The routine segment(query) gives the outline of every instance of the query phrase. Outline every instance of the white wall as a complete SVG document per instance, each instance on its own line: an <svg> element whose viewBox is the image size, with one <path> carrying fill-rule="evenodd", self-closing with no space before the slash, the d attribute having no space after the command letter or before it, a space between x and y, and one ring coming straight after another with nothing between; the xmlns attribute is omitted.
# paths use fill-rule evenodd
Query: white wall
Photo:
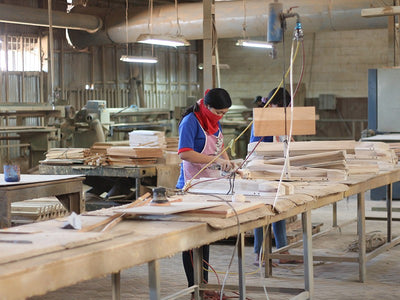
<svg viewBox="0 0 400 300"><path fill-rule="evenodd" d="M338 97L367 97L368 93L367 86L367 72L369 68L386 67L388 60L388 34L386 29L377 29L373 30L366 30L331 32L305 33L304 44L306 62L303 82L306 86L306 98L317 97L321 94L334 94ZM220 39L218 43L220 58L220 63L229 64L230 70L221 70L221 86L229 91L235 103L240 104L240 98L253 98L257 95L266 95L270 90L278 85L282 78L283 68L283 53L282 44L278 44L278 57L275 61L269 57L265 50L235 46L235 39ZM300 50L295 63L294 81L297 82L300 72L302 52ZM287 36L285 55L286 69L289 65L291 39Z"/></svg>

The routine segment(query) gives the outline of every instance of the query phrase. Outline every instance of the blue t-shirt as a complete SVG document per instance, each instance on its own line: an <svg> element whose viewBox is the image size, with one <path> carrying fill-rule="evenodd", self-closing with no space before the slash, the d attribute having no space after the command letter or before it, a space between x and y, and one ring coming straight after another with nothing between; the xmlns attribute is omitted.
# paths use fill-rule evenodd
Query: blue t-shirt
<svg viewBox="0 0 400 300"><path fill-rule="evenodd" d="M183 118L179 126L179 136L178 153L183 152L182 150L193 150L197 152L201 153L205 145L206 137L204 132L197 118L193 112ZM183 188L185 183L184 178L183 168L183 164L181 163L180 175L177 183L176 188L181 189ZM218 136L221 129L221 128L213 135Z"/></svg>
<svg viewBox="0 0 400 300"><path fill-rule="evenodd" d="M251 129L250 142L256 142L260 140L262 138L259 136L254 136L254 125L253 123ZM271 136L265 136L262 141L263 142L273 142L273 137Z"/></svg>

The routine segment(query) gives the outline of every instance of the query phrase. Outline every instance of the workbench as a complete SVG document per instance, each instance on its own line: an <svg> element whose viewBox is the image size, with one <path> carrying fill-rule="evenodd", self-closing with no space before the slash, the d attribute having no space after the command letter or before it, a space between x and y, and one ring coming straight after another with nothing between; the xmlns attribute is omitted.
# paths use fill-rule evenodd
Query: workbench
<svg viewBox="0 0 400 300"><path fill-rule="evenodd" d="M387 221L388 227L388 237L391 236L391 208L390 187L392 183L400 180L400 168L375 175L367 175L354 177L341 183L298 183L294 195L284 196L282 200L292 202L290 208L277 214L272 213L270 205L247 212L236 217L226 219L226 224L221 223L219 227L205 219L192 219L178 214L164 219L134 219L124 220L107 233L66 231L62 229L60 220L54 220L12 228L20 233L0 234L0 240L10 239L10 243L0 243L0 294L7 299L18 299L41 294L93 278L112 274L113 290L113 299L119 299L119 285L120 271L133 266L147 263L149 268L150 299L161 299L160 292L159 259L167 257L188 249L194 249L195 285L195 296L201 286L201 268L199 247L232 236L237 236L239 240L238 256L239 268L238 284L241 300L246 298L246 285L243 267L244 233L254 228L267 225L294 215L301 214L302 218L305 286L296 299L310 299L313 294L313 260L312 247L311 210L333 204L334 226L336 221L335 203L351 195L358 195L358 233L361 251L356 261L359 265L361 282L365 280L367 259L365 251L365 216L364 193L372 188L387 185L389 189L387 205L388 209ZM82 224L97 222L102 218L98 216L82 216ZM390 240L382 249L387 249L399 242L399 238ZM238 231L237 220L241 225ZM378 254L372 251L371 257ZM53 237L62 237L57 240ZM19 288L24 284L24 289Z"/></svg>
<svg viewBox="0 0 400 300"><path fill-rule="evenodd" d="M364 175L350 176L349 179L341 182L349 188L337 193L324 194L324 191L315 191L315 202L310 202L282 214L271 217L271 221L274 222L281 220L283 215L287 218L298 214L304 211L310 212L315 209L328 205L332 205L332 229L339 229L340 225L337 221L337 202L350 196L357 195L357 219L356 221L359 249L357 257L336 256L313 256L312 261L319 261L352 262L358 263L359 271L359 282L365 282L367 274L366 269L366 263L381 253L399 244L400 244L400 237L392 238L392 185L400 180L400 168L398 167L391 171L381 172L376 175ZM365 193L377 187L386 187L387 192L386 199L386 207L387 215L385 218L375 217L367 217L365 209ZM366 253L366 235L365 224L366 220L379 221L386 221L387 229L386 236L387 238L386 243L369 253ZM266 252L265 260L270 262L266 264L266 273L267 277L272 275L272 270L271 259L274 258L298 259L302 257L294 255L282 255L281 253L299 245L299 243L294 243L276 250L273 255L271 252L271 231L267 233L265 248L270 250ZM305 238L309 239L307 244L311 243L311 236L303 237L303 243ZM303 192L310 193L305 186ZM325 234L327 232L321 232L318 236Z"/></svg>
<svg viewBox="0 0 400 300"><path fill-rule="evenodd" d="M131 178L135 181L136 195L137 199L140 195L141 178L157 176L157 169L155 165L143 166L127 166L123 167L111 166L100 166L78 165L59 165L39 164L39 170L40 174L55 175L79 175L86 176L109 177Z"/></svg>
<svg viewBox="0 0 400 300"><path fill-rule="evenodd" d="M84 178L79 176L61 175L45 176L47 175L28 175L22 174L19 182L4 182L4 176L0 176L0 228L9 227L11 226L11 203L14 202L44 197L56 196L65 207L70 211L76 212L78 214L84 211L84 204L82 200L82 182Z"/></svg>
<svg viewBox="0 0 400 300"><path fill-rule="evenodd" d="M27 147L29 150L29 163L28 167L31 168L37 165L40 160L44 159L44 153L49 149L53 147L58 146L59 142L59 129L54 127L44 126L9 126L5 127L0 127L0 141L16 140L20 143L15 146L20 148ZM0 117L2 112L0 111ZM11 145L6 147L12 147ZM8 158L12 160L12 157Z"/></svg>

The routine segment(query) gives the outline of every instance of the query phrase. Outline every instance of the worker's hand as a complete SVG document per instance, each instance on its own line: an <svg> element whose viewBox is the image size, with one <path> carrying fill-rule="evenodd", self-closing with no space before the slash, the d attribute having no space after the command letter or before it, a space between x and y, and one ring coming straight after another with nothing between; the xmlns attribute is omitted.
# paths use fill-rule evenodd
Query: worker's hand
<svg viewBox="0 0 400 300"><path fill-rule="evenodd" d="M235 164L229 160L227 160L219 158L217 161L217 164L220 165L221 169L221 171L226 172L227 172L234 169Z"/></svg>

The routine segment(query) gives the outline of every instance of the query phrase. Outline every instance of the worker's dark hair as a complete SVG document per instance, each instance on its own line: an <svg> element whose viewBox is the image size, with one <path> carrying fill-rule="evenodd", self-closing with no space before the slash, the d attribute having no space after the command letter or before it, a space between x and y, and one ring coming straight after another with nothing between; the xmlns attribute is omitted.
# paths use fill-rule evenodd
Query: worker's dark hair
<svg viewBox="0 0 400 300"><path fill-rule="evenodd" d="M230 108L232 104L232 102L229 94L225 89L219 88L215 88L210 90L206 93L206 94L204 98L204 104L216 109L221 109Z"/></svg>
<svg viewBox="0 0 400 300"><path fill-rule="evenodd" d="M289 92L285 89L281 87L278 91L275 96L270 103L270 104L274 104L278 106L279 107L284 107L284 92L285 94L285 103L287 107L289 105L291 101L291 97ZM266 101L268 101L274 94L277 89L278 88L273 88L275 89L272 89L266 98Z"/></svg>
<svg viewBox="0 0 400 300"><path fill-rule="evenodd" d="M229 108L231 107L232 103L229 93L224 89L220 88L213 88L215 89L207 90L204 99L204 104L216 109L220 109ZM196 102L195 104L187 108L182 115L179 124L185 116L191 113L191 112L195 112L199 111L199 104Z"/></svg>
<svg viewBox="0 0 400 300"><path fill-rule="evenodd" d="M257 95L253 101L254 104L260 104L258 103L262 102L262 96L258 95L258 97Z"/></svg>

